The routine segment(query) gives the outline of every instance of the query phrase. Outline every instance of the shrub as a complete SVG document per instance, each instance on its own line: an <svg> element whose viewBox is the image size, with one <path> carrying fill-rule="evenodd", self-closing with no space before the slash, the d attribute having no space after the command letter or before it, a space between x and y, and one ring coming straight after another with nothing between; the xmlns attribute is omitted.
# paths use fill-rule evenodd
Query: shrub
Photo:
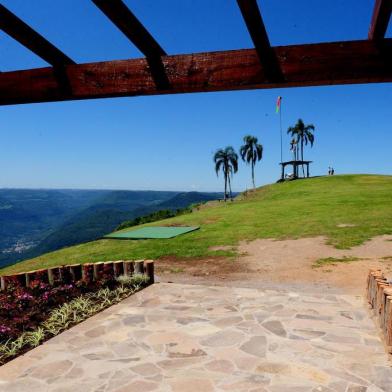
<svg viewBox="0 0 392 392"><path fill-rule="evenodd" d="M116 229L117 230L125 229L126 228L153 222L162 220L170 218L189 213L191 213L193 208L200 205L200 204L195 204L188 207L175 210L159 210L152 213L144 216L138 217L132 220L126 221L120 224Z"/></svg>
<svg viewBox="0 0 392 392"><path fill-rule="evenodd" d="M53 297L59 293L64 294L61 305L49 311L46 304L46 313L41 310L41 315L48 314L45 320L37 324L28 324L31 330L27 331L15 327L14 331L10 326L0 323L0 334L3 334L0 346L0 364L2 364L23 352L40 344L45 340L56 335L74 325L84 320L102 310L120 301L144 287L148 282L148 277L138 274L131 277L127 276L122 276L117 278L117 287L112 287L113 281L110 286L105 287L101 286L97 291L83 292L84 286L77 287L71 285L57 287L50 291L46 285L35 287L24 291L18 288L20 297L16 302L16 308L29 302L30 308L26 307L23 312L23 317L19 316L27 323L28 315L39 311L35 309L31 309L31 306L40 305L42 299L47 297L46 301L50 301ZM38 290L39 294L36 299L29 291ZM6 307L12 306L10 301L4 303ZM70 300L73 294L74 298ZM78 294L75 299L76 292ZM45 306L41 306L42 310Z"/></svg>

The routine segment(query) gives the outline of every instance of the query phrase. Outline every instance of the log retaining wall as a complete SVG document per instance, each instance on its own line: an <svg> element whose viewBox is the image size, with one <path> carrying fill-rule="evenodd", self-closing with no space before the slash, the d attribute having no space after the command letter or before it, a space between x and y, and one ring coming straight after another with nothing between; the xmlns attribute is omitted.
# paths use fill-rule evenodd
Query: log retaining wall
<svg viewBox="0 0 392 392"><path fill-rule="evenodd" d="M82 280L88 282L108 279L122 275L126 275L130 276L137 273L148 275L150 284L154 283L154 260L120 260L118 261L111 261L94 263L76 264L54 267L10 275L0 276L1 285L0 289L3 291L12 283L17 283L25 287L30 287L33 281L40 281L53 285L75 283Z"/></svg>
<svg viewBox="0 0 392 392"><path fill-rule="evenodd" d="M392 353L392 282L386 278L381 270L370 270L368 275L367 284L367 300L375 315L378 323L381 329L389 352Z"/></svg>

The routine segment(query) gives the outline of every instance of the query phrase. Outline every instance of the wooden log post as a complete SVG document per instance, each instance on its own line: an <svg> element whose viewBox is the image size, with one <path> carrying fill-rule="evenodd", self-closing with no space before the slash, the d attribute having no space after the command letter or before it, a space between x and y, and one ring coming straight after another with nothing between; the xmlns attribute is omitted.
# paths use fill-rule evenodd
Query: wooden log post
<svg viewBox="0 0 392 392"><path fill-rule="evenodd" d="M144 274L144 260L136 260L134 263L134 273L137 274Z"/></svg>
<svg viewBox="0 0 392 392"><path fill-rule="evenodd" d="M376 278L373 285L372 290L372 307L374 311L374 313L378 316L379 314L379 306L378 297L380 289L381 286L386 283L386 279L384 278Z"/></svg>
<svg viewBox="0 0 392 392"><path fill-rule="evenodd" d="M94 279L94 268L93 264L89 263L87 263L82 265L82 279L85 283L89 283L93 281Z"/></svg>
<svg viewBox="0 0 392 392"><path fill-rule="evenodd" d="M108 261L103 263L103 278L106 280L112 280L114 277L113 261Z"/></svg>
<svg viewBox="0 0 392 392"><path fill-rule="evenodd" d="M374 307L374 298L376 282L376 279L383 279L383 275L381 271L382 270L372 270L369 272L368 279L369 277L368 286L368 301L371 306Z"/></svg>
<svg viewBox="0 0 392 392"><path fill-rule="evenodd" d="M376 303L375 312L376 310L376 316L377 314L381 327L381 313L383 309L384 297L384 289L388 289L389 285L386 280L384 281L378 281L377 284Z"/></svg>
<svg viewBox="0 0 392 392"><path fill-rule="evenodd" d="M154 275L154 261L152 260L147 260L144 262L144 266L145 274L148 276L149 280L149 284L154 284L155 280Z"/></svg>
<svg viewBox="0 0 392 392"><path fill-rule="evenodd" d="M48 278L47 269L39 269L41 270L37 270L35 274L35 280L39 281L41 283L49 283Z"/></svg>
<svg viewBox="0 0 392 392"><path fill-rule="evenodd" d="M117 261L113 262L113 266L114 276L117 277L118 277L124 274L124 261L122 260Z"/></svg>
<svg viewBox="0 0 392 392"><path fill-rule="evenodd" d="M367 298L369 303L371 303L371 296L372 286L376 277L382 277L382 273L381 270L377 269L378 270L369 270L368 276L367 279Z"/></svg>
<svg viewBox="0 0 392 392"><path fill-rule="evenodd" d="M82 279L82 268L80 264L74 264L69 266L69 270L73 282L77 282Z"/></svg>
<svg viewBox="0 0 392 392"><path fill-rule="evenodd" d="M385 331L384 335L386 344L388 346L392 346L392 297L389 295L386 299L385 312Z"/></svg>
<svg viewBox="0 0 392 392"><path fill-rule="evenodd" d="M131 260L128 260L124 261L124 275L128 276L132 276L134 273L134 262Z"/></svg>
<svg viewBox="0 0 392 392"><path fill-rule="evenodd" d="M103 270L103 262L93 263L93 277L94 281L97 281L101 279L102 278Z"/></svg>
<svg viewBox="0 0 392 392"><path fill-rule="evenodd" d="M49 268L47 271L48 280L49 284L53 286L55 284L56 278L56 269L58 272L58 269L56 268Z"/></svg>
<svg viewBox="0 0 392 392"><path fill-rule="evenodd" d="M385 287L383 291L383 300L381 308L380 321L381 327L385 336L386 336L387 332L387 305L388 299L392 298L392 288L389 284L389 286Z"/></svg>
<svg viewBox="0 0 392 392"><path fill-rule="evenodd" d="M25 273L19 273L15 275L14 275L18 285L22 287L26 287L26 278Z"/></svg>
<svg viewBox="0 0 392 392"><path fill-rule="evenodd" d="M36 276L36 271L32 271L25 273L26 287L31 287L33 281L35 280Z"/></svg>
<svg viewBox="0 0 392 392"><path fill-rule="evenodd" d="M1 291L5 291L7 289L8 285L8 281L7 276L2 276L0 277L1 287Z"/></svg>
<svg viewBox="0 0 392 392"><path fill-rule="evenodd" d="M382 274L383 273L372 273L370 278L369 297L369 303L374 311L376 311L377 291L377 283L380 282L384 282L386 281Z"/></svg>
<svg viewBox="0 0 392 392"><path fill-rule="evenodd" d="M62 266L58 268L59 274L59 282L63 284L70 284L72 281L72 276L71 274L68 266Z"/></svg>

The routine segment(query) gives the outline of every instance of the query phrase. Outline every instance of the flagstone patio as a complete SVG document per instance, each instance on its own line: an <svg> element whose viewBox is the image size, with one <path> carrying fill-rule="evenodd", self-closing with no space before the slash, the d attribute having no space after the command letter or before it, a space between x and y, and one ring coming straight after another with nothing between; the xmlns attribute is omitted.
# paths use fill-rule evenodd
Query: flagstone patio
<svg viewBox="0 0 392 392"><path fill-rule="evenodd" d="M0 368L0 391L107 392L188 391L306 392L372 392L392 390L392 370L377 330L361 297L319 293L315 295L254 289L215 287L160 283L152 286L82 323Z"/></svg>

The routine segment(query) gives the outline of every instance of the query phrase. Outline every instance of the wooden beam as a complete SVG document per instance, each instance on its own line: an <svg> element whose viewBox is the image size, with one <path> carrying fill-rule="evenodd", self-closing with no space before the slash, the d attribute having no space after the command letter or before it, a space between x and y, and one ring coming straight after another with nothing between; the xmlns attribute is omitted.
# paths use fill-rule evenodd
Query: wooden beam
<svg viewBox="0 0 392 392"><path fill-rule="evenodd" d="M93 2L132 43L145 55L149 64L152 75L159 89L169 89L169 83L162 61L162 56L166 56L166 53L159 44L148 31L124 3L122 0L92 0Z"/></svg>
<svg viewBox="0 0 392 392"><path fill-rule="evenodd" d="M283 76L281 71L274 51L270 44L267 32L256 0L237 0L241 12L254 45L263 68L267 79L271 81L281 81Z"/></svg>
<svg viewBox="0 0 392 392"><path fill-rule="evenodd" d="M169 76L171 89L162 91L158 89L151 75L146 59L134 59L65 66L65 71L70 84L69 93L61 90L52 68L45 68L11 72L3 72L0 76L0 104L5 105L10 104L115 97L150 95L170 93L181 93L293 87L365 83L392 82L392 39L385 39L377 43L368 40L274 47L284 77L284 81L274 82L268 81L263 68L260 64L256 50L252 49L169 56L163 57L163 62Z"/></svg>
<svg viewBox="0 0 392 392"><path fill-rule="evenodd" d="M368 39L373 40L379 40L384 38L387 30L392 11L392 0L375 0L375 3L371 23L368 36Z"/></svg>
<svg viewBox="0 0 392 392"><path fill-rule="evenodd" d="M24 46L40 57L52 66L61 66L69 64L75 64L74 61L67 56L24 22L2 5L0 3L0 28L7 34Z"/></svg>

